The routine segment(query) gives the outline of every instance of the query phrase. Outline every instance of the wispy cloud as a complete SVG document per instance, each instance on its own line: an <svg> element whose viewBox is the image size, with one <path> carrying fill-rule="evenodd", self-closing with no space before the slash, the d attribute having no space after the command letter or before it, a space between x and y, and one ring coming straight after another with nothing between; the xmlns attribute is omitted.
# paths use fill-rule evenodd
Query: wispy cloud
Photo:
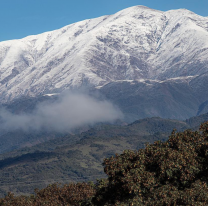
<svg viewBox="0 0 208 206"><path fill-rule="evenodd" d="M36 109L32 113L28 114L14 114L4 109L0 109L0 116L1 128L11 130L21 129L25 131L38 130L63 131L68 131L75 128L86 125L92 125L99 122L112 122L123 117L122 112L111 103L107 101L100 101L88 95L79 93L66 93L60 96L57 101L53 102L45 102L37 105Z"/></svg>

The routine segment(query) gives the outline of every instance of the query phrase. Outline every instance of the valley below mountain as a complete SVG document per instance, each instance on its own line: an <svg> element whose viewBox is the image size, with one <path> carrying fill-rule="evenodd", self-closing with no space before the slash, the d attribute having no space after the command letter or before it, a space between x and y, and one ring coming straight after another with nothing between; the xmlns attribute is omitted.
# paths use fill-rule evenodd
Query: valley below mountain
<svg viewBox="0 0 208 206"><path fill-rule="evenodd" d="M153 143L158 140L166 141L174 128L178 131L183 131L187 129L198 129L200 124L203 122L208 121L208 113L206 114L191 118L185 121L174 120L158 118L146 118L124 126L104 124L98 125L78 135L70 135L60 136L55 138L33 146L28 146L21 149L6 153L0 155L0 195L2 196L6 194L6 192L11 191L18 195L23 194L29 194L33 193L35 188L43 188L50 184L58 182L64 184L71 182L93 181L99 178L104 178L105 176L102 165L103 159L121 153L125 150L138 150L145 147L146 143Z"/></svg>

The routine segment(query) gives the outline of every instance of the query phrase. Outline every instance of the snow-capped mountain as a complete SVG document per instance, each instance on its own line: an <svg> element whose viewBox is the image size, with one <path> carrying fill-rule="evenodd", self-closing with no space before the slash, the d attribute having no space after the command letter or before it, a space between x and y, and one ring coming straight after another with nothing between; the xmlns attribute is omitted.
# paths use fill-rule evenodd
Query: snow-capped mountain
<svg viewBox="0 0 208 206"><path fill-rule="evenodd" d="M184 9L172 10L165 12L155 10L142 6L135 6L121 11L115 14L87 20L72 24L57 30L16 40L0 42L0 102L6 102L22 96L34 96L47 93L58 92L68 88L84 86L97 87L101 87L111 82L132 80L143 81L149 80L160 81L165 81L169 79L181 79L188 83L193 79L208 72L208 18L200 16L190 11Z"/></svg>

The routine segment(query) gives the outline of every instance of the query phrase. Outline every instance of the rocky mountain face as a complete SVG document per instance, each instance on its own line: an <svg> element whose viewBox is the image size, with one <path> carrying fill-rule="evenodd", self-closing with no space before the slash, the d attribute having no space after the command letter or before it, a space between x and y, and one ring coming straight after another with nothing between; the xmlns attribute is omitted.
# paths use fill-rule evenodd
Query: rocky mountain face
<svg viewBox="0 0 208 206"><path fill-rule="evenodd" d="M34 36L29 36L23 39L0 42L0 102L6 103L23 96L30 96L35 97L42 94L53 93L58 93L68 89L84 87L92 88L97 90L121 108L126 115L127 119L132 120L150 116L159 116L167 118L175 118L184 119L195 115L204 113L208 111L208 99L207 95L208 77L208 17L203 17L184 9L172 10L165 12L155 10L142 6L135 6L121 11L113 15L105 16L76 23L57 30Z"/></svg>

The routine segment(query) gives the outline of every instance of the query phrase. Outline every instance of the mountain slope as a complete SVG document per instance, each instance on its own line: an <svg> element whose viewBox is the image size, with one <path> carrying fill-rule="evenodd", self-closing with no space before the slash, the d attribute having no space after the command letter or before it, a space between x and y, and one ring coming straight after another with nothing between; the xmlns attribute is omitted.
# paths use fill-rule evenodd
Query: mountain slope
<svg viewBox="0 0 208 206"><path fill-rule="evenodd" d="M104 86L99 88L99 91L108 99L109 99L122 110L125 115L125 119L130 122L133 120L141 119L147 117L159 117L175 119L186 119L196 115L200 102L196 97L192 89L189 84L185 80L181 80L173 79L174 80L160 81L151 80L137 81L120 81L109 83Z"/></svg>
<svg viewBox="0 0 208 206"><path fill-rule="evenodd" d="M91 87L103 85L107 83L119 80L136 80L147 79L164 80L177 77L202 75L207 72L208 43L208 18L199 16L185 9L175 10L164 12L154 10L141 6L135 6L121 11L113 15L96 18L72 24L58 30L44 33L36 36L31 36L18 40L5 41L0 43L0 101L6 102L24 95L34 96L45 93L54 92L60 92L68 88L84 86Z"/></svg>

